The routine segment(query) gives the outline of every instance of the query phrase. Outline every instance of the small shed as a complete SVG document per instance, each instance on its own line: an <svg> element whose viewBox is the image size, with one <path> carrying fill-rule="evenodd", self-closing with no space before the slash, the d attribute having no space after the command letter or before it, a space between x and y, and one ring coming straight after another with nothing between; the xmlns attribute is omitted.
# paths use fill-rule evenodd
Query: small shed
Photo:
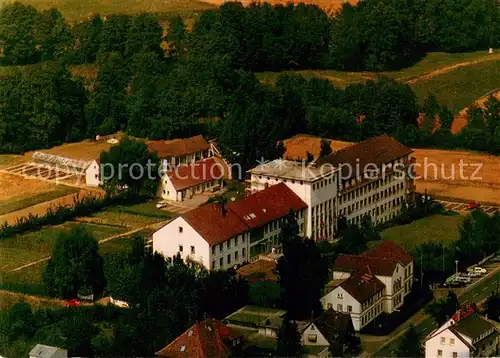
<svg viewBox="0 0 500 358"><path fill-rule="evenodd" d="M40 344L38 344L30 351L29 356L31 358L67 358L68 356L68 352L66 349Z"/></svg>

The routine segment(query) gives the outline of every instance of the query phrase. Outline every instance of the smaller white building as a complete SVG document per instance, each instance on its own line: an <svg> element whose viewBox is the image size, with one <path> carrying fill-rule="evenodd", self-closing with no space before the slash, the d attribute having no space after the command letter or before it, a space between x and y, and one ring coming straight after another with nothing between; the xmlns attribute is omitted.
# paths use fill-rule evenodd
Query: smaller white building
<svg viewBox="0 0 500 358"><path fill-rule="evenodd" d="M425 354L426 358L454 358L487 357L498 356L499 350L499 334L494 324L486 319L478 315L472 307L464 306L458 311L444 324L440 327L432 331L424 340Z"/></svg>
<svg viewBox="0 0 500 358"><path fill-rule="evenodd" d="M86 184L87 186L96 187L100 186L102 183L100 175L101 175L100 170L100 165L99 160L96 159L91 162L90 163L88 167L86 168L85 173Z"/></svg>
<svg viewBox="0 0 500 358"><path fill-rule="evenodd" d="M278 239L281 219L293 210L302 235L306 220L306 204L282 183L226 205L218 204L207 204L185 213L172 221L153 234L153 250L162 254L167 257L172 257L179 253L183 259L196 261L202 264L208 269L224 269L245 263L258 258L262 254L267 254L280 249Z"/></svg>
<svg viewBox="0 0 500 358"><path fill-rule="evenodd" d="M333 281L340 282L333 290L325 295L322 300L325 309L332 308L342 312L350 312L355 330L360 330L371 322L383 312L392 313L403 305L405 297L411 292L413 280L413 257L403 249L391 241L385 240L378 245L358 255L341 254L336 260L333 269Z"/></svg>

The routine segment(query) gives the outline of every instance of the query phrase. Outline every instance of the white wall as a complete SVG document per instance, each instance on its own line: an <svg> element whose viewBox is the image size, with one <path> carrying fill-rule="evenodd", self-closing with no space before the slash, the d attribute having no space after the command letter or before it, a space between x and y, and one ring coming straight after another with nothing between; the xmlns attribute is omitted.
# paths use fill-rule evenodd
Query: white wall
<svg viewBox="0 0 500 358"><path fill-rule="evenodd" d="M153 234L153 251L161 253L166 257L172 257L178 253L181 245L183 249L181 256L184 260L188 258L195 260L203 264L208 269L210 269L210 253L209 244L185 221L182 217L178 217ZM195 251L193 255L191 252L191 246L193 246Z"/></svg>
<svg viewBox="0 0 500 358"><path fill-rule="evenodd" d="M332 308L337 311L346 312L350 312L355 331L359 331L361 327L360 319L362 312L360 303L352 297L349 293L339 286L334 289L326 295L321 298L322 307L326 310ZM348 310L348 306L352 307L351 311ZM342 309L340 310L338 305L342 305Z"/></svg>
<svg viewBox="0 0 500 358"><path fill-rule="evenodd" d="M100 174L100 167L96 160L95 159L87 169L85 173L86 175L86 185L94 187L101 185Z"/></svg>
<svg viewBox="0 0 500 358"><path fill-rule="evenodd" d="M442 358L453 358L453 352L457 352L459 358L469 358L470 354L469 349L464 343L449 330L445 328L445 330L441 332L435 336L425 342L425 358L434 358L438 357L438 350L442 350ZM445 339L445 343L441 343L441 338ZM454 339L454 344L451 344L450 339Z"/></svg>
<svg viewBox="0 0 500 358"><path fill-rule="evenodd" d="M210 265L209 269L224 269L232 267L236 264L239 265L249 261L249 247L250 235L248 231L244 233L225 241L210 248ZM228 262L228 255L230 258L230 262ZM222 265L220 264L222 259Z"/></svg>
<svg viewBox="0 0 500 358"><path fill-rule="evenodd" d="M158 196L165 200L180 201L180 196L175 188L172 183L171 179L166 174L159 180L161 180L161 184L158 189Z"/></svg>
<svg viewBox="0 0 500 358"><path fill-rule="evenodd" d="M330 344L320 331L315 325L316 324L312 323L303 331L302 336L302 345L305 346L329 346ZM316 342L308 340L310 335L316 335L317 339L316 338Z"/></svg>

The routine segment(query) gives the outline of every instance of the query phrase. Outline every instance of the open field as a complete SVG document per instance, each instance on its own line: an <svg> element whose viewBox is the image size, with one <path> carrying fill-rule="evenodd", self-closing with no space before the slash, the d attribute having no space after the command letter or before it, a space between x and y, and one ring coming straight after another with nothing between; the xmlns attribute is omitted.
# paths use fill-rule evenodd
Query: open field
<svg viewBox="0 0 500 358"><path fill-rule="evenodd" d="M41 203L74 193L76 193L77 189L71 187L59 185L52 190L33 195L26 195L17 196L13 198L6 200L0 202L0 215L2 215L19 210Z"/></svg>
<svg viewBox="0 0 500 358"><path fill-rule="evenodd" d="M420 100L425 99L430 92L434 93L441 104L445 104L456 113L474 102L486 93L492 90L500 87L500 57L494 61L484 62L465 67L461 67L449 72L418 82L411 86Z"/></svg>
<svg viewBox="0 0 500 358"><path fill-rule="evenodd" d="M467 106L458 113L455 117L452 124L451 131L454 134L459 132L468 125L468 116L469 106ZM485 104L489 99L492 96L500 100L500 89L497 89L478 99L472 104L484 109Z"/></svg>
<svg viewBox="0 0 500 358"><path fill-rule="evenodd" d="M476 201L500 204L500 157L484 154L462 151L421 149L415 149L414 155L417 159L417 165L416 172L417 176L416 185L419 192L427 191L431 196L441 196L461 199L469 201ZM463 177L460 173L460 163L463 162ZM474 172L478 169L477 173Z"/></svg>
<svg viewBox="0 0 500 358"><path fill-rule="evenodd" d="M29 179L5 173L0 173L0 208L3 203L12 199L15 200L24 197L33 196L45 192L55 191L57 187L55 184L40 180Z"/></svg>
<svg viewBox="0 0 500 358"><path fill-rule="evenodd" d="M382 239L390 240L401 246L409 251L421 244L429 242L443 242L447 244L457 239L459 235L459 228L464 219L464 216L458 216L434 215L413 222L406 225L396 226L385 230L381 233Z"/></svg>
<svg viewBox="0 0 500 358"><path fill-rule="evenodd" d="M204 10L216 7L208 3L195 0L156 0L146 1L122 0L114 0L110 1L102 0L88 0L84 1L74 0L23 0L22 2L28 3L41 10L52 8L58 8L67 20L71 22L86 20L93 14L98 13L102 15L117 14L137 14L143 12L166 13L178 13L184 15L191 15ZM7 0L3 2L4 4L12 1Z"/></svg>

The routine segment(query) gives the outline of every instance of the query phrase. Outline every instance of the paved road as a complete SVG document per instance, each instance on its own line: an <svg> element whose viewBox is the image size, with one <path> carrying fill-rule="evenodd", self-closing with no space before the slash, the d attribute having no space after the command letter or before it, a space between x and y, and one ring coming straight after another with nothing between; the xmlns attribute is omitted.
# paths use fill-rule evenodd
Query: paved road
<svg viewBox="0 0 500 358"><path fill-rule="evenodd" d="M432 331L436 327L432 317L425 315L423 308L396 330L385 340L380 348L373 354L362 354L362 357L367 358L371 356L380 357L387 357L394 356L404 333L410 324L414 324L422 339ZM465 301L478 303L484 300L492 291L496 290L500 279L500 265L496 264L489 264L484 266L491 271L486 275L469 286L459 295L459 299L463 304Z"/></svg>

